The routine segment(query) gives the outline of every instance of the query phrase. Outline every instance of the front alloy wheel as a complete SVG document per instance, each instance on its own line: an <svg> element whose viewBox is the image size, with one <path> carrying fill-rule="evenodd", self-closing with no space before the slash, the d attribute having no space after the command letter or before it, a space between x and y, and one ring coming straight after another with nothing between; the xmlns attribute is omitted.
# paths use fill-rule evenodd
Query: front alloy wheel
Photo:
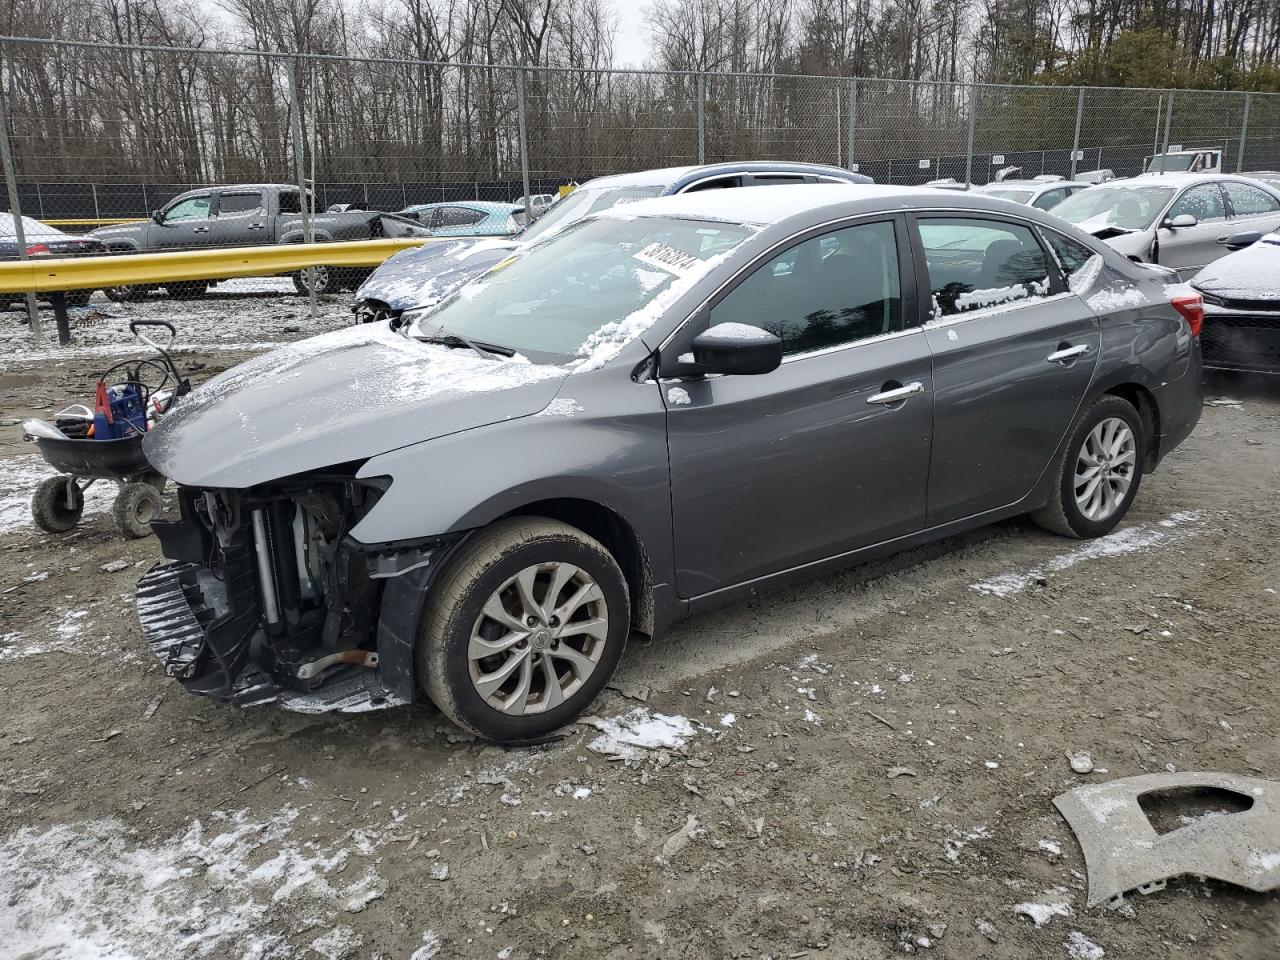
<svg viewBox="0 0 1280 960"><path fill-rule="evenodd" d="M609 628L608 607L601 590L589 574L570 563L554 562L529 566L505 581L489 598L473 626L468 650L471 684L490 707L510 715L534 714L559 706L581 689L601 663Z"/></svg>
<svg viewBox="0 0 1280 960"><path fill-rule="evenodd" d="M540 738L577 717L603 688L620 660L630 628L630 596L617 561L601 543L575 527L545 518L519 517L499 521L469 537L441 570L432 585L418 646L418 673L428 696L452 721L482 737L499 742L520 742Z"/></svg>

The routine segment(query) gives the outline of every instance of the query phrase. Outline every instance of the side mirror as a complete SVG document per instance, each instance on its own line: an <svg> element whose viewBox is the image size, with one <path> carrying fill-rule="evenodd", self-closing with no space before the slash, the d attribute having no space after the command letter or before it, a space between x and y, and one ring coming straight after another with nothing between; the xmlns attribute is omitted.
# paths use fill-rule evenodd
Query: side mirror
<svg viewBox="0 0 1280 960"><path fill-rule="evenodd" d="M1198 219L1193 215L1184 213L1170 219L1166 219L1164 226L1171 229L1193 227L1198 224Z"/></svg>
<svg viewBox="0 0 1280 960"><path fill-rule="evenodd" d="M692 342L693 361L707 373L734 375L755 375L768 373L778 368L782 361L783 343L778 337L758 327L737 323L719 323L700 334Z"/></svg>
<svg viewBox="0 0 1280 960"><path fill-rule="evenodd" d="M1225 241L1225 245L1229 250L1238 251L1247 248L1260 240L1262 236L1261 231L1251 230L1249 231L1243 231L1232 235Z"/></svg>
<svg viewBox="0 0 1280 960"><path fill-rule="evenodd" d="M151 212L150 217L152 221L158 224L163 223L163 213L161 209L156 209Z"/></svg>

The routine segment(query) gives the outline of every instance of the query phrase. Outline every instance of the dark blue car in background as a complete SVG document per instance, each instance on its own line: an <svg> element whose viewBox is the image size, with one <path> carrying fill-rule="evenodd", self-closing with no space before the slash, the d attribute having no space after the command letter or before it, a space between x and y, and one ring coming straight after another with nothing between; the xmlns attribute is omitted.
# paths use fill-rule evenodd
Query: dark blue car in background
<svg viewBox="0 0 1280 960"><path fill-rule="evenodd" d="M822 164L755 161L666 168L593 179L554 204L546 213L513 238L480 240L469 238L446 243L432 243L392 256L356 291L354 308L359 322L398 317L404 310L431 305L505 258L513 249L547 236L590 214L613 206L660 196L745 187L828 183L832 184L873 183L870 177Z"/></svg>

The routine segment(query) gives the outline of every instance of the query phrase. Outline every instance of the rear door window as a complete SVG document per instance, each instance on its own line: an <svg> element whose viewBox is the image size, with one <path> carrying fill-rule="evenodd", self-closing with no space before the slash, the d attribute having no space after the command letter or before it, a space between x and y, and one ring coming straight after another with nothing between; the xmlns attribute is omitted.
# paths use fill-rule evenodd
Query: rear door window
<svg viewBox="0 0 1280 960"><path fill-rule="evenodd" d="M1049 210L1068 196L1066 188L1058 188L1043 193L1033 201L1032 206L1044 210Z"/></svg>
<svg viewBox="0 0 1280 960"><path fill-rule="evenodd" d="M1246 184L1231 182L1225 182L1224 188L1235 216L1244 217L1280 212L1280 202L1262 189Z"/></svg>
<svg viewBox="0 0 1280 960"><path fill-rule="evenodd" d="M802 184L808 182L813 182L811 178L802 175L780 174L759 174L751 176L747 185L754 186L787 185Z"/></svg>
<svg viewBox="0 0 1280 960"><path fill-rule="evenodd" d="M921 217L916 222L927 266L934 319L971 313L988 308L1031 301L1050 295L1052 282L1045 252L1030 229L1023 225L990 219L947 217Z"/></svg>
<svg viewBox="0 0 1280 960"><path fill-rule="evenodd" d="M738 176L722 176L698 182L686 188L683 193L699 192L706 190L736 188L742 186L742 178Z"/></svg>
<svg viewBox="0 0 1280 960"><path fill-rule="evenodd" d="M440 209L439 227L451 227L472 225L484 219L486 215L482 212L463 207L450 206Z"/></svg>
<svg viewBox="0 0 1280 960"><path fill-rule="evenodd" d="M748 324L775 334L783 341L784 355L796 355L837 346L903 329L903 308L894 222L886 221L852 226L799 242L755 269L710 311L710 325L729 322Z"/></svg>
<svg viewBox="0 0 1280 960"><path fill-rule="evenodd" d="M240 193L224 193L220 195L218 205L218 218L241 216L259 211L262 207L262 192L242 192Z"/></svg>
<svg viewBox="0 0 1280 960"><path fill-rule="evenodd" d="M1045 238L1069 284L1072 277L1077 275L1088 263L1100 256L1081 243L1050 231L1044 231Z"/></svg>

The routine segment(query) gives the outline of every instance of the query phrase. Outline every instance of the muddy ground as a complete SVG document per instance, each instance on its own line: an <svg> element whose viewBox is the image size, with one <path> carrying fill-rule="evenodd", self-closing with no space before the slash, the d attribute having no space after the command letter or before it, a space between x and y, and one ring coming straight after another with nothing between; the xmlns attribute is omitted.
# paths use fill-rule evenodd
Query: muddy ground
<svg viewBox="0 0 1280 960"><path fill-rule="evenodd" d="M591 711L608 729L578 725L544 748L507 750L472 742L425 707L354 717L305 717L262 708L242 712L188 696L161 674L138 640L131 585L158 554L154 540L127 542L115 536L99 493L77 532L52 538L31 527L24 500L44 472L12 425L0 429L0 956L47 960L192 957L459 958L875 958L913 951L944 958L1280 957L1280 898L1186 877L1114 909L1086 910L1083 857L1051 799L1081 782L1175 769L1280 776L1278 673L1280 384L1215 380L1208 391L1242 403L1208 406L1197 434L1145 482L1130 519L1109 539L1081 545L1014 521L687 621L662 640L630 647L616 681ZM94 372L117 354L128 316L174 316L192 347L181 355L200 380L256 349L346 322L345 304L327 303L314 323L301 300L270 286L219 292L196 304L95 305L79 314L75 348L31 347L15 310L0 317L0 422L52 411L86 396ZM630 730L663 745L613 757ZM1098 770L1076 775L1065 754L1088 750Z"/></svg>

